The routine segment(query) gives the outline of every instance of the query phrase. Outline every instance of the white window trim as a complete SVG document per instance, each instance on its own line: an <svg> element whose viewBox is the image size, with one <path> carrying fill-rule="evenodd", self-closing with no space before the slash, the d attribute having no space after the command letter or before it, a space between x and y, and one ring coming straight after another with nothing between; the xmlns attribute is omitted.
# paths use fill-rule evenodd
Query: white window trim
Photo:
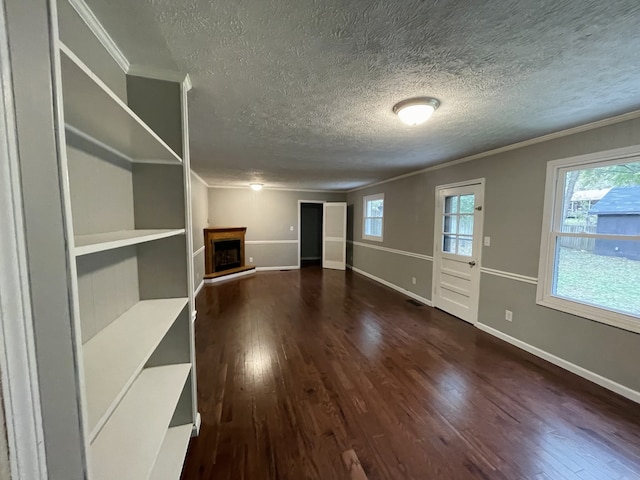
<svg viewBox="0 0 640 480"><path fill-rule="evenodd" d="M603 166L622 162L640 161L640 145L628 147L572 157L548 162L545 189L545 197L542 227L538 282L536 303L540 305L630 331L640 333L640 318L606 309L566 299L552 295L553 274L555 257L555 224L560 221L555 214L557 205L562 202L563 189L557 187L561 172L565 170L587 168L591 165ZM563 236L577 236L595 238L612 238L612 235L590 234L563 234ZM626 240L640 240L640 236L619 236Z"/></svg>
<svg viewBox="0 0 640 480"><path fill-rule="evenodd" d="M366 240L382 242L384 234L384 211L382 217L374 217L377 218L381 218L381 235L379 236L365 234L365 230L366 224L365 220L370 217L366 217L367 202L377 200L383 200L384 204L384 192L379 194L369 195L363 197L363 205L362 228L362 238Z"/></svg>

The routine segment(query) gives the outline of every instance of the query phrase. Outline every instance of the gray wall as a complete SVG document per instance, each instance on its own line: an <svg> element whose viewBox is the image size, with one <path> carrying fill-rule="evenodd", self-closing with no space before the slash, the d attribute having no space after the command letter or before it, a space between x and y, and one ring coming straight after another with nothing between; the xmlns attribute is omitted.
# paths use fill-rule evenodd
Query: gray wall
<svg viewBox="0 0 640 480"><path fill-rule="evenodd" d="M323 208L321 204L308 203L301 206L301 244L300 248L301 252L301 258L306 259L314 259L321 258L322 254L322 236L323 214Z"/></svg>
<svg viewBox="0 0 640 480"><path fill-rule="evenodd" d="M114 59L105 49L67 0L58 0L57 4L58 12L58 27L61 40L118 96L126 103L127 95L126 76Z"/></svg>
<svg viewBox="0 0 640 480"><path fill-rule="evenodd" d="M197 253L204 245L203 229L208 226L208 187L204 184L200 178L195 175L191 174L191 200L194 256L193 260L194 282L194 288L198 288L203 279L205 271L205 259L204 250Z"/></svg>
<svg viewBox="0 0 640 480"><path fill-rule="evenodd" d="M246 245L246 258L253 257L255 266L260 267L293 266L298 265L298 200L345 201L347 196L343 193L334 193L270 190L254 191L248 188L209 188L209 226L234 226L247 227L247 241L288 241L292 243L262 243Z"/></svg>
<svg viewBox="0 0 640 480"><path fill-rule="evenodd" d="M176 153L182 158L183 154L181 93L182 87L180 83L126 75L126 88L129 107L144 120L147 125Z"/></svg>
<svg viewBox="0 0 640 480"><path fill-rule="evenodd" d="M483 247L481 266L537 278L547 161L637 144L640 132L640 119L635 119L471 161L430 171L349 194L349 238L357 242L428 255L433 255L435 186L483 177L486 181L485 194L484 235L491 236L491 247ZM481 279L479 321L520 340L640 392L640 377L637 372L637 353L640 349L640 335L536 305L535 300L536 286L483 273ZM427 298L431 297L431 261L409 257L357 245L349 245L347 262L358 268ZM375 193L385 193L384 243L362 240L362 196ZM511 323L504 320L505 308L513 311L515 321ZM413 275L419 280L415 286L410 281Z"/></svg>

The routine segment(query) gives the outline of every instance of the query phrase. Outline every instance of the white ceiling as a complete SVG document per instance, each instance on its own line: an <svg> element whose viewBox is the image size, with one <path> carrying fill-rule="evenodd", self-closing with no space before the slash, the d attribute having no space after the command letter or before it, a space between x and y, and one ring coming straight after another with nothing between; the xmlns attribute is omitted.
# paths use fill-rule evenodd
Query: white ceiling
<svg viewBox="0 0 640 480"><path fill-rule="evenodd" d="M320 189L349 189L447 161L640 108L640 2L636 0L495 0L491 1L391 0L86 0L131 63L188 72L194 85L189 99L192 167L212 185L243 185L256 180L273 187ZM415 96L433 96L443 102L430 121L418 128L401 125L391 110L396 101Z"/></svg>

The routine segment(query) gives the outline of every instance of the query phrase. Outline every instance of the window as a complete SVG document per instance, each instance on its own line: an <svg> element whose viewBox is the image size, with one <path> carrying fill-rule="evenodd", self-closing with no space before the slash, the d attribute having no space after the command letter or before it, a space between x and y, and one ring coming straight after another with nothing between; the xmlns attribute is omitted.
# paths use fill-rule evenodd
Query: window
<svg viewBox="0 0 640 480"><path fill-rule="evenodd" d="M550 162L548 167L537 301L542 305L640 333L640 148L634 147Z"/></svg>
<svg viewBox="0 0 640 480"><path fill-rule="evenodd" d="M443 231L442 246L443 252L465 256L471 256L472 252L474 221L475 194L467 194L465 195L458 195L446 196L444 200L443 227Z"/></svg>
<svg viewBox="0 0 640 480"><path fill-rule="evenodd" d="M363 239L379 241L383 241L384 194L378 194L376 195L366 196L363 198L364 202L363 209Z"/></svg>

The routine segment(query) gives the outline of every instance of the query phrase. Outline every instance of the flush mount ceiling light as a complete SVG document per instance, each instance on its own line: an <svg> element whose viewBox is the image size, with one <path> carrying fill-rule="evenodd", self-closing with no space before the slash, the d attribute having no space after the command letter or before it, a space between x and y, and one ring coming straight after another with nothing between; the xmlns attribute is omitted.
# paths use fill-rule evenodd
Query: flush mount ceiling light
<svg viewBox="0 0 640 480"><path fill-rule="evenodd" d="M255 191L259 191L263 188L263 184L259 183L250 183L250 188Z"/></svg>
<svg viewBox="0 0 640 480"><path fill-rule="evenodd" d="M423 123L429 119L435 110L439 107L440 103L437 99L429 97L420 97L418 98L413 98L401 101L393 107L393 112L398 115L401 121L406 124L412 126L418 125Z"/></svg>

